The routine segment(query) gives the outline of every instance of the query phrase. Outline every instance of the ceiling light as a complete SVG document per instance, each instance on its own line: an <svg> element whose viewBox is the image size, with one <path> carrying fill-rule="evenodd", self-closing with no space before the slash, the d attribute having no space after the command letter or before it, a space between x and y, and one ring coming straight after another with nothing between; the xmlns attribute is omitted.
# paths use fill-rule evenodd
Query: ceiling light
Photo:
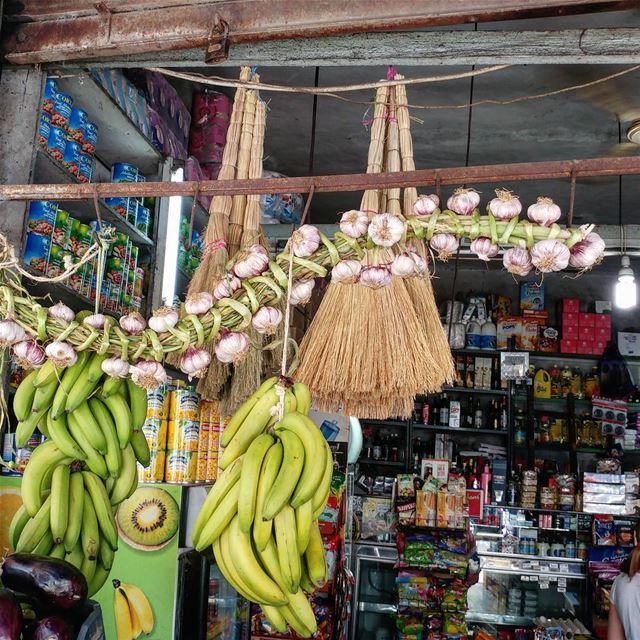
<svg viewBox="0 0 640 640"><path fill-rule="evenodd" d="M637 286L635 282L635 276L633 271L630 266L630 258L626 255L622 255L621 262L621 268L618 274L618 280L615 285L615 305L619 308L624 309L628 309L636 306L637 300Z"/></svg>
<svg viewBox="0 0 640 640"><path fill-rule="evenodd" d="M635 120L630 126L627 130L627 137L629 141L635 144L640 145L640 120Z"/></svg>

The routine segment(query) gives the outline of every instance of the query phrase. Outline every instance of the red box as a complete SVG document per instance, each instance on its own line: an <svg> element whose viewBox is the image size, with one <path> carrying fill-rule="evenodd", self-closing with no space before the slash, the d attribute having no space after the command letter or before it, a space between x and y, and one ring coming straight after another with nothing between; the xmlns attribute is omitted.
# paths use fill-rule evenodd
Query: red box
<svg viewBox="0 0 640 640"><path fill-rule="evenodd" d="M560 349L561 353L568 354L573 353L577 353L578 341L574 339L561 339Z"/></svg>
<svg viewBox="0 0 640 640"><path fill-rule="evenodd" d="M594 327L593 329L594 341L609 341L611 337L611 327Z"/></svg>
<svg viewBox="0 0 640 640"><path fill-rule="evenodd" d="M610 314L595 314L595 326L597 327L610 329L612 325L612 318Z"/></svg>
<svg viewBox="0 0 640 640"><path fill-rule="evenodd" d="M595 327L595 314L589 313L579 313L578 323L580 327Z"/></svg>
<svg viewBox="0 0 640 640"><path fill-rule="evenodd" d="M593 341L595 338L595 327L581 326L579 328L579 336L580 340L586 340Z"/></svg>
<svg viewBox="0 0 640 640"><path fill-rule="evenodd" d="M482 518L483 514L483 490L478 490L468 489L466 493L469 517L473 517Z"/></svg>
<svg viewBox="0 0 640 640"><path fill-rule="evenodd" d="M593 343L593 348L592 353L595 355L602 355L606 347L608 341L604 341L598 340Z"/></svg>
<svg viewBox="0 0 640 640"><path fill-rule="evenodd" d="M562 301L562 309L563 313L578 313L580 306L580 300L577 298L564 298Z"/></svg>
<svg viewBox="0 0 640 640"><path fill-rule="evenodd" d="M578 340L580 336L578 326L574 325L563 325L562 331L562 335L563 339L569 339Z"/></svg>
<svg viewBox="0 0 640 640"><path fill-rule="evenodd" d="M576 312L566 312L568 313L563 313L562 318L562 325L563 327L572 325L577 327L579 323L579 314Z"/></svg>

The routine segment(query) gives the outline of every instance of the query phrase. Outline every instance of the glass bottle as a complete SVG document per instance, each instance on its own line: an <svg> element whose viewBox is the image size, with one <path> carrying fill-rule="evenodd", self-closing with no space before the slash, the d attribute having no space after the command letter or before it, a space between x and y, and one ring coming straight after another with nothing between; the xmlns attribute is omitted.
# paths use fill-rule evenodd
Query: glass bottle
<svg viewBox="0 0 640 640"><path fill-rule="evenodd" d="M447 394L443 392L442 397L442 403L440 409L440 424L443 426L448 426L449 422L449 407Z"/></svg>
<svg viewBox="0 0 640 640"><path fill-rule="evenodd" d="M572 373L570 367L567 365L565 365L562 370L561 375L561 393L562 397L567 397L571 391L572 385Z"/></svg>
<svg viewBox="0 0 640 640"><path fill-rule="evenodd" d="M479 429L483 428L484 424L484 415L479 397L476 401L476 405L474 415L474 428Z"/></svg>
<svg viewBox="0 0 640 640"><path fill-rule="evenodd" d="M578 398L582 398L584 394L583 379L582 373L579 367L575 367L573 370L571 382L571 392L574 397Z"/></svg>

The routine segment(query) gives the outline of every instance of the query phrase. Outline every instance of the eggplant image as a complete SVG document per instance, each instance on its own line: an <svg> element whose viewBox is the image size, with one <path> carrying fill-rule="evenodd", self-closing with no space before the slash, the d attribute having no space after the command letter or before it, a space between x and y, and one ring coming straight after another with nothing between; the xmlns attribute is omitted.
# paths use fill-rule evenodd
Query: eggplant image
<svg viewBox="0 0 640 640"><path fill-rule="evenodd" d="M23 617L21 608L17 600L12 592L6 589L0 589L0 640L19 640L23 622Z"/></svg>
<svg viewBox="0 0 640 640"><path fill-rule="evenodd" d="M32 596L44 607L57 610L67 610L72 609L84 603L87 597L88 589L86 579L79 569L64 560L44 556L21 553L15 553L5 558L0 569L0 579L6 588Z"/></svg>
<svg viewBox="0 0 640 640"><path fill-rule="evenodd" d="M75 640L75 634L72 626L66 621L60 617L56 616L48 616L40 620L29 626L28 630L25 636L26 640Z"/></svg>

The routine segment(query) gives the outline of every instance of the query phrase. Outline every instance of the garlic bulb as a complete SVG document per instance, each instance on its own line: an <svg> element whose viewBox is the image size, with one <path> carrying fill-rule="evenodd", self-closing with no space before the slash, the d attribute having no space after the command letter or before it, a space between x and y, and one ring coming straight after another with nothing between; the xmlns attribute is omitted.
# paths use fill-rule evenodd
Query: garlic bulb
<svg viewBox="0 0 640 640"><path fill-rule="evenodd" d="M531 260L533 265L542 273L554 272L562 270L567 267L571 255L568 247L556 239L547 239L536 242L531 249Z"/></svg>
<svg viewBox="0 0 640 640"><path fill-rule="evenodd" d="M350 210L343 213L339 224L341 232L345 234L346 236L357 239L365 235L368 229L369 219L367 213L357 210Z"/></svg>
<svg viewBox="0 0 640 640"><path fill-rule="evenodd" d="M522 247L514 247L507 250L503 255L503 266L512 274L520 276L525 276L532 270L532 264L530 255L527 249Z"/></svg>
<svg viewBox="0 0 640 640"><path fill-rule="evenodd" d="M126 378L129 373L130 366L127 361L117 357L110 357L102 362L101 367L103 372L110 377L119 378Z"/></svg>
<svg viewBox="0 0 640 640"><path fill-rule="evenodd" d="M542 226L547 227L556 222L561 216L561 211L559 206L553 202L552 198L544 197L538 197L536 203L529 206L527 212L528 219L533 222Z"/></svg>
<svg viewBox="0 0 640 640"><path fill-rule="evenodd" d="M46 346L45 351L48 358L53 362L55 366L61 368L73 365L77 359L77 355L72 345L64 341L53 341Z"/></svg>
<svg viewBox="0 0 640 640"><path fill-rule="evenodd" d="M231 297L235 291L241 287L241 282L239 278L235 276L221 278L213 288L213 297L217 300L224 298Z"/></svg>
<svg viewBox="0 0 640 640"><path fill-rule="evenodd" d="M426 261L418 254L413 252L401 253L395 257L391 265L391 271L392 275L405 278L424 275L426 271L427 267Z"/></svg>
<svg viewBox="0 0 640 640"><path fill-rule="evenodd" d="M380 213L372 216L368 229L368 235L374 244L384 247L390 247L399 242L405 232L406 225L398 216L388 213Z"/></svg>
<svg viewBox="0 0 640 640"><path fill-rule="evenodd" d="M497 197L491 200L488 206L488 211L498 220L509 220L519 215L522 209L522 205L518 197L514 195L511 191L504 189L496 189L495 192Z"/></svg>
<svg viewBox="0 0 640 640"><path fill-rule="evenodd" d="M582 240L573 245L570 249L570 255L569 264L574 267L580 269L587 269L600 262L603 257L605 249L605 243L598 233L592 232Z"/></svg>
<svg viewBox="0 0 640 640"><path fill-rule="evenodd" d="M136 335L142 332L146 328L147 324L143 316L139 312L135 311L119 318L119 323L121 328L130 335Z"/></svg>
<svg viewBox="0 0 640 640"><path fill-rule="evenodd" d="M269 306L260 307L252 319L252 326L259 334L268 335L274 335L283 318L282 312L277 308Z"/></svg>
<svg viewBox="0 0 640 640"><path fill-rule="evenodd" d="M26 334L24 329L12 319L8 319L0 321L0 348L4 348L25 340Z"/></svg>
<svg viewBox="0 0 640 640"><path fill-rule="evenodd" d="M82 320L83 324L84 324L98 330L102 330L104 327L106 319L105 315L99 313L97 314L93 314L86 317Z"/></svg>
<svg viewBox="0 0 640 640"><path fill-rule="evenodd" d="M51 317L66 323L72 322L75 317L75 314L71 308L61 302L59 302L48 308L48 315Z"/></svg>
<svg viewBox="0 0 640 640"><path fill-rule="evenodd" d="M222 335L215 346L215 352L218 359L224 363L233 363L238 362L244 358L250 347L250 341L248 335L242 332L228 332Z"/></svg>
<svg viewBox="0 0 640 640"><path fill-rule="evenodd" d="M208 351L189 346L180 359L180 369L187 374L190 381L194 376L200 378L204 376L211 361L211 355Z"/></svg>
<svg viewBox="0 0 640 640"><path fill-rule="evenodd" d="M466 216L471 215L478 206L480 201L480 194L473 189L457 188L447 201L447 205L448 209L460 215Z"/></svg>
<svg viewBox="0 0 640 640"><path fill-rule="evenodd" d="M167 306L163 306L155 310L148 322L150 328L158 333L163 333L175 327L179 320L179 315L177 311L171 307Z"/></svg>
<svg viewBox="0 0 640 640"><path fill-rule="evenodd" d="M199 292L197 293L188 294L185 301L185 312L189 315L202 315L209 311L213 306L214 302L214 298L209 292ZM238 285L240 284L238 280Z"/></svg>
<svg viewBox="0 0 640 640"><path fill-rule="evenodd" d="M363 268L360 277L359 282L363 285L373 289L378 289L387 286L391 283L392 276L388 267L381 265L371 266Z"/></svg>
<svg viewBox="0 0 640 640"><path fill-rule="evenodd" d="M472 252L476 253L478 258L484 261L488 261L499 253L499 247L491 242L491 238L480 236L471 242L470 248Z"/></svg>
<svg viewBox="0 0 640 640"><path fill-rule="evenodd" d="M153 361L141 361L130 367L130 373L132 381L138 386L147 390L153 390L168 380L167 374L164 368L159 362Z"/></svg>
<svg viewBox="0 0 640 640"><path fill-rule="evenodd" d="M318 230L314 225L305 224L294 231L291 237L291 244L294 255L298 257L309 257L317 250L320 245L321 241L320 235Z"/></svg>
<svg viewBox="0 0 640 640"><path fill-rule="evenodd" d="M447 233L440 233L432 236L430 242L430 246L437 254L439 260L446 261L456 252L459 246L459 240L455 235Z"/></svg>
<svg viewBox="0 0 640 640"><path fill-rule="evenodd" d="M333 267L331 274L331 279L333 282L346 283L352 283L357 282L363 265L357 260L342 260Z"/></svg>
<svg viewBox="0 0 640 640"><path fill-rule="evenodd" d="M290 294L290 303L295 306L299 305L303 306L309 302L311 297L312 292L316 282L312 279L302 279L297 281L293 282Z"/></svg>
<svg viewBox="0 0 640 640"><path fill-rule="evenodd" d="M266 249L259 244L255 244L238 252L235 258L235 263L233 267L233 273L240 278L244 279L256 276L261 274L267 269L269 262L269 258Z"/></svg>
<svg viewBox="0 0 640 640"><path fill-rule="evenodd" d="M42 365L46 358L45 350L37 343L31 340L24 340L13 344L12 350L15 358L18 365L26 369L36 368Z"/></svg>
<svg viewBox="0 0 640 640"><path fill-rule="evenodd" d="M439 207L440 202L439 197L435 194L430 194L428 195L420 195L413 205L413 214L417 217L423 217L432 215Z"/></svg>

